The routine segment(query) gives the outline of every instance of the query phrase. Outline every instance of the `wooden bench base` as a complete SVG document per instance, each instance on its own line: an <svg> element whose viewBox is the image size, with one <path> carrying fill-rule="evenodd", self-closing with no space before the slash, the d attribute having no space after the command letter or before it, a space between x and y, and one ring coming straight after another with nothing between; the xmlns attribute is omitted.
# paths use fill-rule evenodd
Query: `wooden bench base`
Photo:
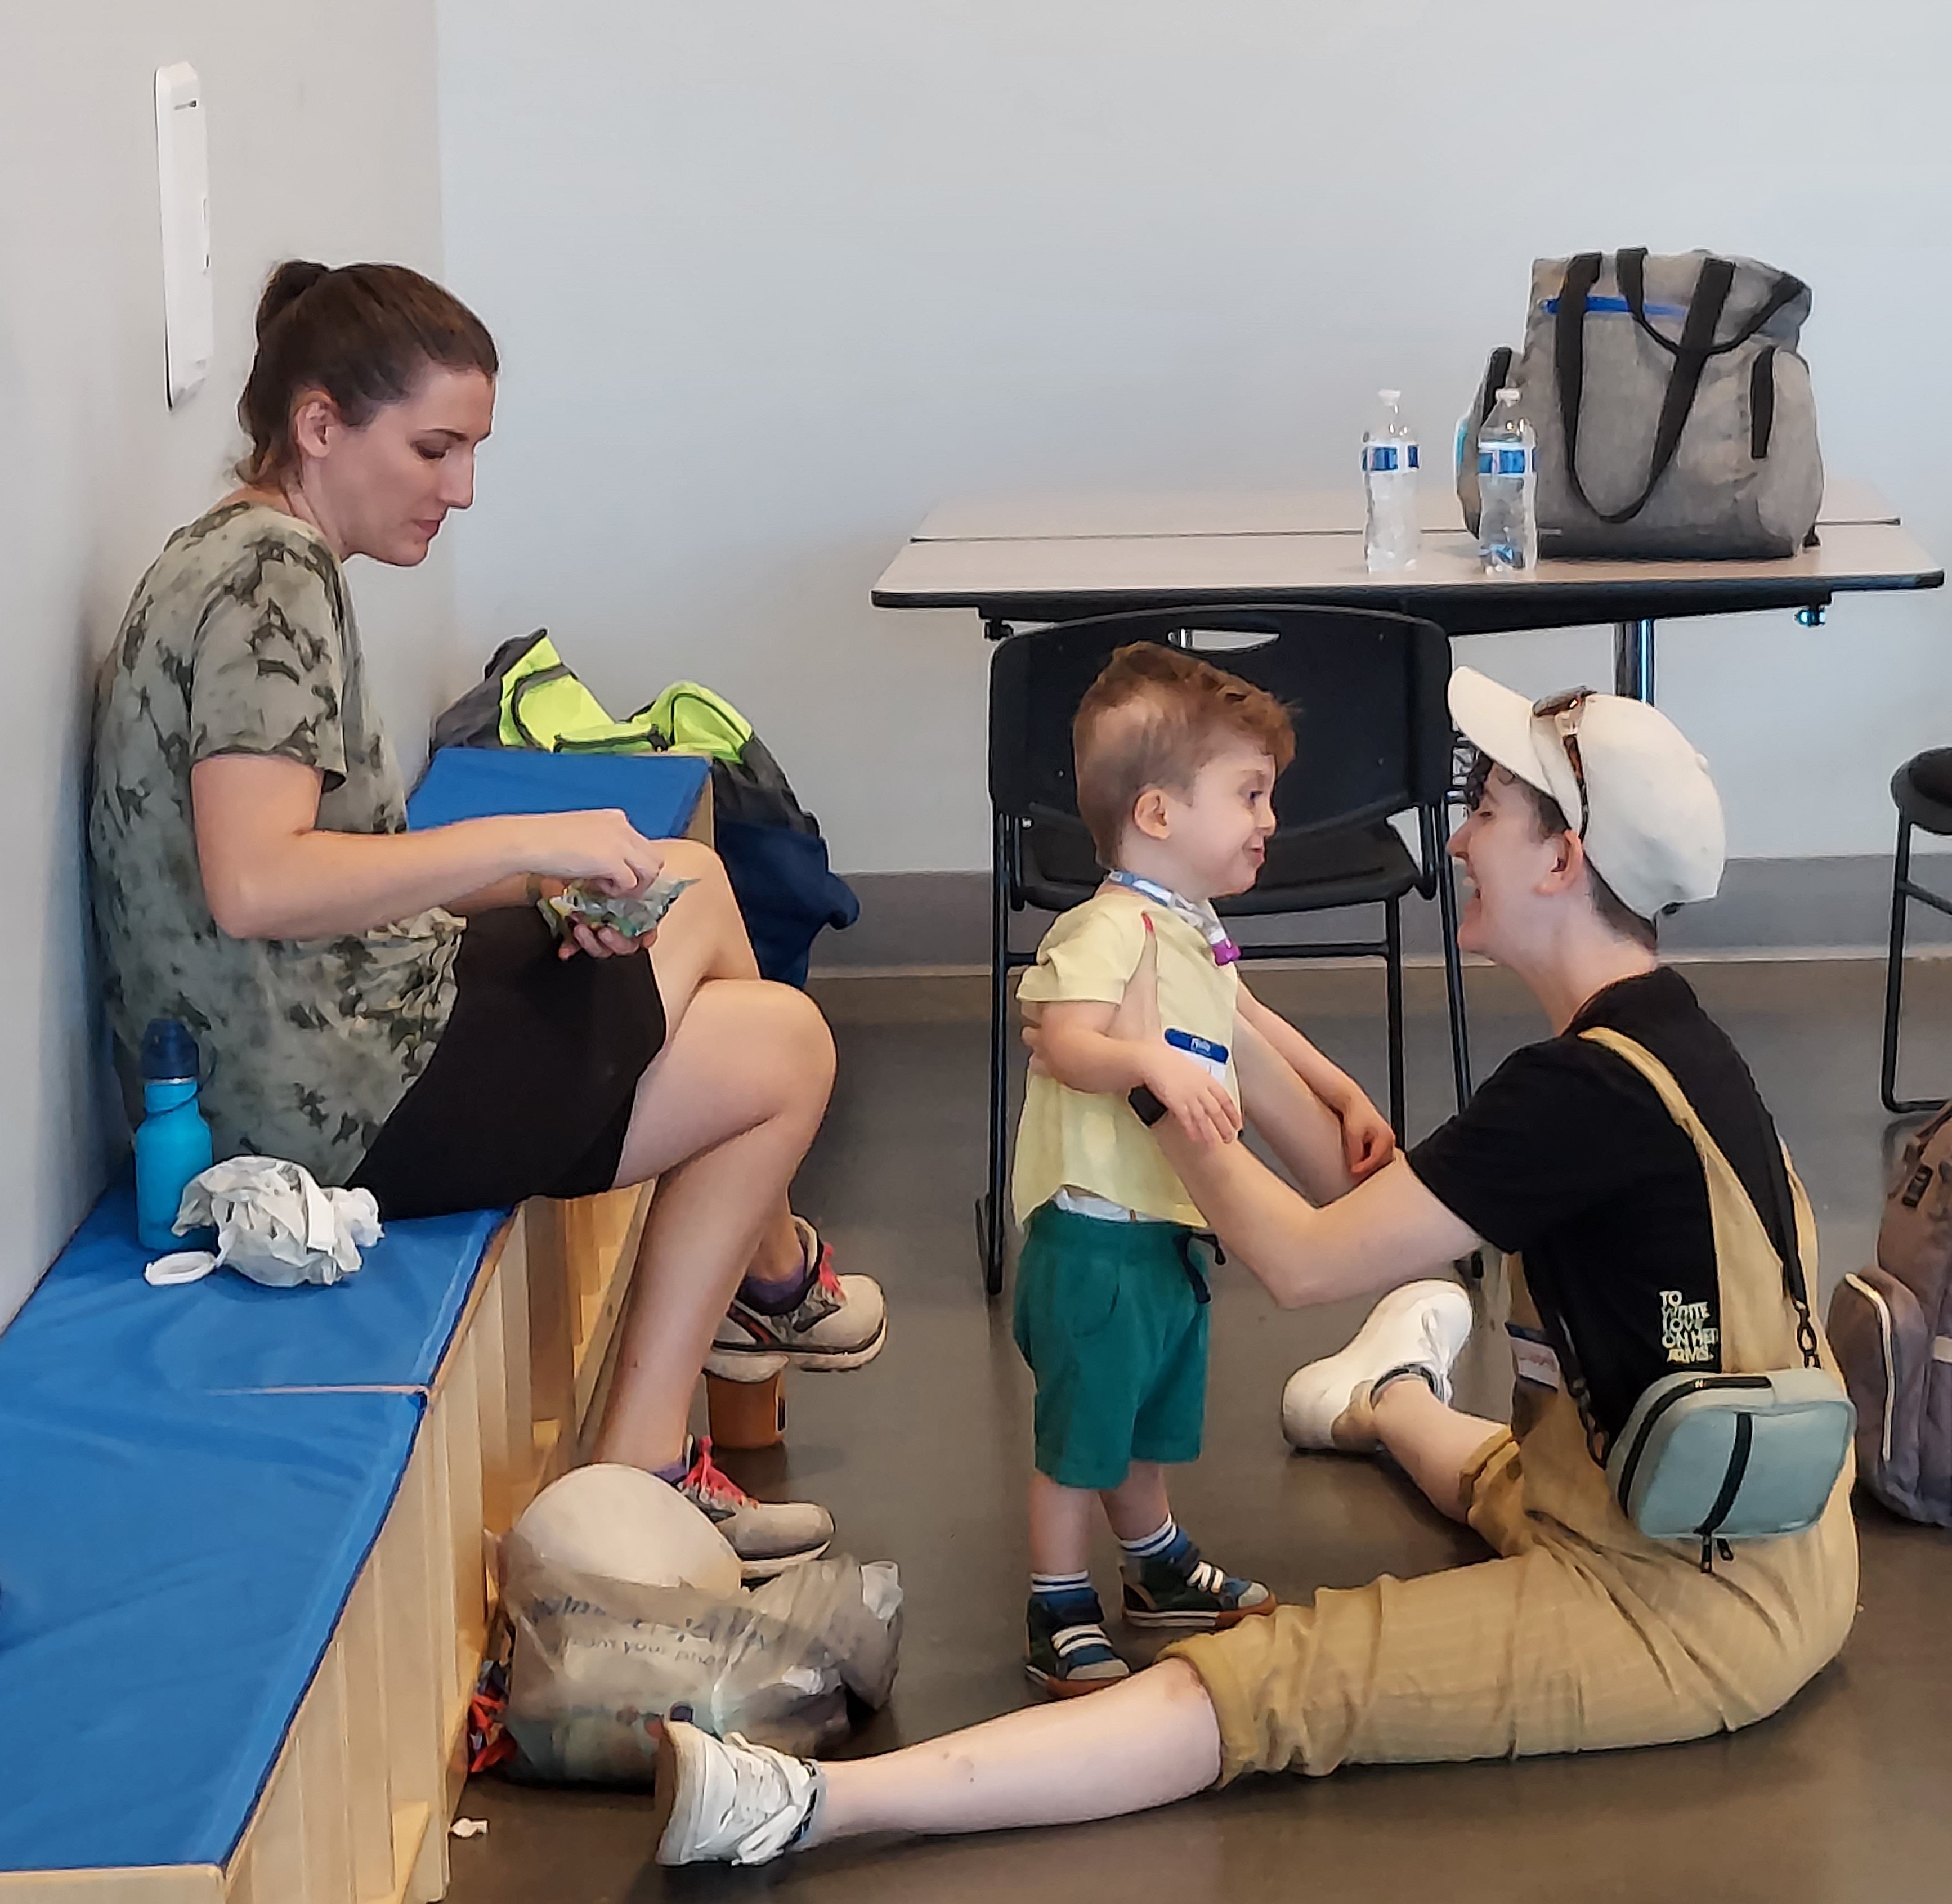
<svg viewBox="0 0 1952 1904"><path fill-rule="evenodd" d="M435 1377L403 1481L236 1850L226 1865L0 1873L0 1904L427 1904L444 1896L449 1878L449 1830L465 1777L466 1721L496 1603L493 1546L540 1487L572 1465L601 1408L610 1356L650 1197L649 1186L566 1205L534 1200L507 1224L486 1252L452 1344Z"/></svg>

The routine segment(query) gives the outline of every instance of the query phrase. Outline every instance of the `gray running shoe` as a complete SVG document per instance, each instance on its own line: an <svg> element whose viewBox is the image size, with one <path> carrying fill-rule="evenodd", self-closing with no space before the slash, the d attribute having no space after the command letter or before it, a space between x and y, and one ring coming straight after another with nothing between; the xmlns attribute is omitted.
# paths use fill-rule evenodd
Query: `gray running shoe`
<svg viewBox="0 0 1952 1904"><path fill-rule="evenodd" d="M712 1374L735 1380L762 1380L784 1367L838 1371L860 1367L878 1355L887 1337L886 1305L880 1285L864 1275L837 1276L833 1268L831 1246L823 1243L812 1225L796 1217L793 1220L802 1237L806 1263L815 1265L815 1273L799 1305L784 1315L769 1315L736 1299L716 1332L706 1367Z"/></svg>
<svg viewBox="0 0 1952 1904"><path fill-rule="evenodd" d="M808 1502L762 1502L748 1494L712 1462L710 1437L702 1436L694 1441L691 1462L677 1490L709 1518L740 1558L744 1579L749 1582L772 1577L795 1563L818 1558L825 1552L835 1531L832 1517L824 1508Z"/></svg>

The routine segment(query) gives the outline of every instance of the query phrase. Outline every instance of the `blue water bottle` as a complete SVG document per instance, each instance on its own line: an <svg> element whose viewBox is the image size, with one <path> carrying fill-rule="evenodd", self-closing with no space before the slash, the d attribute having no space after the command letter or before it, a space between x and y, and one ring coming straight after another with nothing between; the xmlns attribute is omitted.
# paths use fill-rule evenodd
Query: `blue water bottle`
<svg viewBox="0 0 1952 1904"><path fill-rule="evenodd" d="M151 1021L143 1035L139 1061L146 1115L134 1134L138 1237L144 1248L166 1252L195 1246L195 1239L179 1237L172 1229L186 1186L214 1162L211 1130L198 1107L201 1053L188 1027L173 1018Z"/></svg>

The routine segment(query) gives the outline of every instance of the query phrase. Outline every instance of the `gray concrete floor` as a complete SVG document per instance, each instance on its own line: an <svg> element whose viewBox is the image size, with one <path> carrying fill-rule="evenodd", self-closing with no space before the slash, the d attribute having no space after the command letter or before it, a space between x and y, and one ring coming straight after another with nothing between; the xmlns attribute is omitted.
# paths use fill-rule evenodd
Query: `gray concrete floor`
<svg viewBox="0 0 1952 1904"><path fill-rule="evenodd" d="M1711 1896L1722 1904L1835 1904L1944 1898L1952 1889L1951 1536L1902 1524L1861 1502L1863 1609L1843 1656L1778 1718L1737 1736L1634 1753L1461 1766L1349 1769L1328 1780L1262 1779L1145 1816L1065 1831L830 1847L754 1872L656 1870L640 1795L522 1789L491 1777L471 1783L462 1810L491 1821L487 1837L454 1844L454 1904L614 1904L658 1898L962 1899L1444 1899L1458 1903ZM810 1495L833 1508L847 1551L899 1562L909 1596L904 1659L893 1703L849 1748L878 1752L1025 1702L1021 1670L1030 1384L1009 1338L1007 1308L985 1306L975 1262L971 1201L981 1176L984 1030L981 981L842 980L821 986L842 1053L836 1102L795 1198L833 1238L842 1267L881 1278L892 1305L890 1345L875 1364L852 1375L795 1379L787 1450L725 1462L755 1491ZM1282 1315L1238 1272L1216 1287L1206 1455L1174 1488L1180 1518L1228 1567L1268 1580L1284 1599L1481 1557L1483 1550L1374 1464L1288 1454L1278 1430L1280 1386L1295 1365L1346 1340L1362 1304ZM1822 1227L1824 1292L1869 1254L1892 1133L1875 1102L1881 968L1850 963L1691 966L1688 975L1745 1052L1809 1185ZM1381 982L1365 972L1265 973L1256 988L1381 1096ZM1410 1119L1413 1136L1440 1120L1450 1102L1435 974L1412 974ZM1907 1061L1913 1087L1952 1091L1952 964L1919 969ZM1497 973L1473 971L1474 1043L1481 1071L1542 1028L1529 1004ZM1496 1414L1504 1380L1494 1343L1475 1351L1465 1402ZM1096 1559L1102 1587L1115 1580L1109 1540Z"/></svg>

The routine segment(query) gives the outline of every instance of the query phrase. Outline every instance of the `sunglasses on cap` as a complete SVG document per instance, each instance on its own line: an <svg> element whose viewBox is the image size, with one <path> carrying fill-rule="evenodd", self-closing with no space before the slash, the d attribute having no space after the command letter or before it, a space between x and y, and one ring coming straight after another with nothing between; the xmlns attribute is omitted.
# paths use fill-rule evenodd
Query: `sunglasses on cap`
<svg viewBox="0 0 1952 1904"><path fill-rule="evenodd" d="M1578 795L1581 811L1577 836L1583 844L1590 820L1590 803L1577 734L1586 705L1595 691L1583 687L1551 696L1535 702L1531 711L1534 719L1550 721L1563 748Z"/></svg>

